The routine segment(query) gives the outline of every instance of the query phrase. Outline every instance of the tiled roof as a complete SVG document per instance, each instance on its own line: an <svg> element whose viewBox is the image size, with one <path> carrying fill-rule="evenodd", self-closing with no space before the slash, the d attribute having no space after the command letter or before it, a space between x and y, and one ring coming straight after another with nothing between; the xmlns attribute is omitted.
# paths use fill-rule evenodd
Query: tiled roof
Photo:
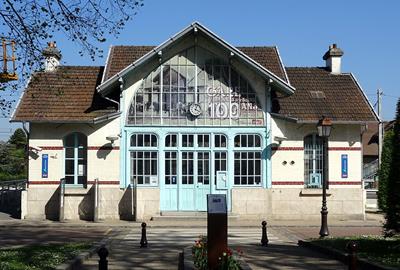
<svg viewBox="0 0 400 270"><path fill-rule="evenodd" d="M104 81L108 79L126 67L130 64L134 62L154 48L156 46L112 46L110 49L107 63L106 64L104 77Z"/></svg>
<svg viewBox="0 0 400 270"><path fill-rule="evenodd" d="M112 46L109 53L109 56L105 71L104 81L108 79L126 67L130 64L137 60L155 47L156 46ZM286 81L287 81L282 63L281 63L278 52L276 47L236 47L248 56L279 77Z"/></svg>
<svg viewBox="0 0 400 270"><path fill-rule="evenodd" d="M12 121L57 121L61 122L66 121L90 121L97 117L102 116L111 112L115 112L114 104L100 97L97 93L96 86L100 83L104 67L64 66L59 66L56 71L50 72L35 72L31 78L28 86L25 91L18 107L13 117Z"/></svg>
<svg viewBox="0 0 400 270"><path fill-rule="evenodd" d="M236 47L241 51L254 60L273 73L282 79L287 82L287 80L284 68L278 53L277 47Z"/></svg>
<svg viewBox="0 0 400 270"><path fill-rule="evenodd" d="M295 93L288 97L279 97L273 101L273 111L284 116L295 118L301 121L316 121L323 115L330 118L335 121L377 121L375 116L362 91L351 74L347 74L333 75L324 68L318 67L288 67L286 69L291 85L296 88Z"/></svg>

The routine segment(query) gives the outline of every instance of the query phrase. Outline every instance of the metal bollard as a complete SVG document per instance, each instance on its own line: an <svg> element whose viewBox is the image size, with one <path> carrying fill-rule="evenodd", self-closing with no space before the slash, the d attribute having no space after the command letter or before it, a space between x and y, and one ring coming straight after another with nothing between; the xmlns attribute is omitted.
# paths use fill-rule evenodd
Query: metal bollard
<svg viewBox="0 0 400 270"><path fill-rule="evenodd" d="M102 246L97 252L100 258L98 266L99 266L99 270L108 270L108 262L107 258L109 254L109 253L106 247L104 246Z"/></svg>
<svg viewBox="0 0 400 270"><path fill-rule="evenodd" d="M267 234L267 230L266 225L267 227L267 223L266 221L262 221L262 232L261 245L266 247L267 245L268 247L268 242L269 242Z"/></svg>
<svg viewBox="0 0 400 270"><path fill-rule="evenodd" d="M140 243L140 247L143 248L147 247L148 243L147 240L146 231L146 227L147 225L144 221L141 225L142 229L141 239Z"/></svg>
<svg viewBox="0 0 400 270"><path fill-rule="evenodd" d="M358 269L357 264L357 254L358 244L354 241L350 241L346 246L347 251L349 252L348 257L348 269L351 270L356 270Z"/></svg>

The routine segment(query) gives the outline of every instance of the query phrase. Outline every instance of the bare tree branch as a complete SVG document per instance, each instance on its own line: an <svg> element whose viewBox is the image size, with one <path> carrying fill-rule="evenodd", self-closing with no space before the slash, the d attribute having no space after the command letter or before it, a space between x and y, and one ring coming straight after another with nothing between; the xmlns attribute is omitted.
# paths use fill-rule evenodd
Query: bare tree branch
<svg viewBox="0 0 400 270"><path fill-rule="evenodd" d="M8 116L15 98L14 93L24 87L27 79L33 71L41 69L42 52L48 41L52 41L55 34L61 33L80 46L79 55L88 55L93 61L97 57L102 57L104 53L98 44L106 41L107 36L118 36L126 23L132 19L143 5L143 0L28 0L1 0L2 4L0 8L0 36L15 41L17 45L16 51L18 64L19 81L0 85L0 114Z"/></svg>

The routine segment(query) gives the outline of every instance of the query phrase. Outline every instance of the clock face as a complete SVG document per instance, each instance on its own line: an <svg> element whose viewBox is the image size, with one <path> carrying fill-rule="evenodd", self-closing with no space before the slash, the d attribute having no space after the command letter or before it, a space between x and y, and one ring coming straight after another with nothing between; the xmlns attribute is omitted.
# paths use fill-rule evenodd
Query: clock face
<svg viewBox="0 0 400 270"><path fill-rule="evenodd" d="M202 112L201 106L199 104L195 103L194 103L190 105L189 109L190 113L194 116L199 116Z"/></svg>

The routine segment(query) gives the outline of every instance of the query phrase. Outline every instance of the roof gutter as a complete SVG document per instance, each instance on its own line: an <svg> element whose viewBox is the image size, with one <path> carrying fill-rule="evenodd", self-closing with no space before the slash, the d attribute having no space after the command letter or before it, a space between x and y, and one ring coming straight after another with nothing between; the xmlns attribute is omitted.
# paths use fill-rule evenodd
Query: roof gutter
<svg viewBox="0 0 400 270"><path fill-rule="evenodd" d="M298 118L291 117L276 113L270 113L270 115L274 118L285 120L291 122L297 123L298 122Z"/></svg>
<svg viewBox="0 0 400 270"><path fill-rule="evenodd" d="M61 119L57 120L39 120L35 119L29 120L31 119L17 120L12 120L9 122L20 122L24 123L28 122L31 123L35 123L62 124L96 124L117 118L117 117L122 113L118 111L116 112L108 113L108 114L88 120L82 120L84 121L76 120L65 120Z"/></svg>
<svg viewBox="0 0 400 270"><path fill-rule="evenodd" d="M378 121L354 121L336 120L332 120L332 123L335 124L362 124L371 123L375 123ZM317 124L319 120L298 120L297 123L302 124Z"/></svg>
<svg viewBox="0 0 400 270"><path fill-rule="evenodd" d="M92 120L93 124L97 124L110 120L117 118L121 113L119 110L118 112L116 112L102 116L95 118Z"/></svg>

